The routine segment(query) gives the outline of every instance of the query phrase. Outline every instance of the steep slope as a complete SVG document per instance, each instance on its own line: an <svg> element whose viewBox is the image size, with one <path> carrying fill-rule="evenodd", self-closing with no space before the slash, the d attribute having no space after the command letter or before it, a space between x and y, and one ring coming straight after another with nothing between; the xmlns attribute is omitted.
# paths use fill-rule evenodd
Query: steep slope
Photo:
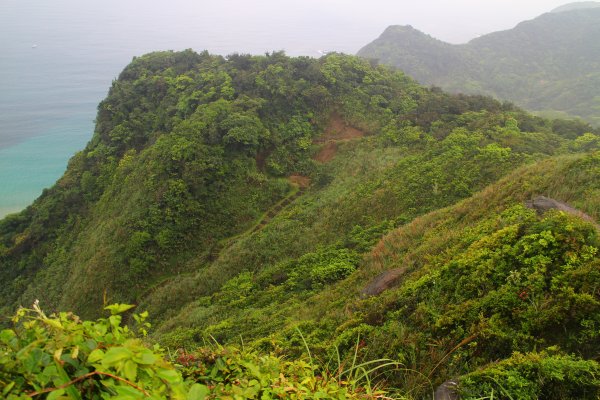
<svg viewBox="0 0 600 400"><path fill-rule="evenodd" d="M552 355L575 355L588 359L596 359L598 340L596 333L586 328L595 317L599 303L594 287L600 260L598 249L599 232L597 226L566 214L549 212L540 216L524 207L526 201L540 193L569 202L599 219L599 189L600 159L598 153L584 157L551 159L523 168L471 198L452 207L429 214L387 235L373 250L365 262L361 277L336 293L361 290L367 277L399 268L404 269L404 274L395 284L378 296L353 302L350 317L342 318L350 322L366 343L367 358L396 354L411 368L431 378L438 376L438 381L458 377L477 368L489 368L487 375L470 382L467 378L460 391L477 398L490 394L490 390L517 398L593 398L599 387L592 374L582 373L588 377L553 392L553 386L561 387L560 379L554 379L541 369L539 376L495 371L494 363L516 353L542 353L547 350ZM405 384L427 385L427 381L412 375ZM531 386L523 391L523 382ZM337 317L347 311L337 310ZM519 375L520 383L511 381Z"/></svg>
<svg viewBox="0 0 600 400"><path fill-rule="evenodd" d="M588 357L596 344L582 345L584 340L596 337L573 327L578 336L560 342L526 326L538 323L530 309L523 310L522 329L510 331L505 308L485 308L479 301L478 285L490 292L478 276L490 264L476 258L479 247L498 253L493 239L510 229L503 243L511 249L497 258L527 275L531 257L555 272L568 259L577 273L596 268L596 227L575 217L552 214L542 220L519 204L537 194L553 196L598 219L598 138L588 125L566 121L554 122L532 116L515 107L482 96L448 95L437 89L425 89L400 72L356 57L332 54L317 60L281 55L220 57L186 51L155 53L135 59L114 83L106 100L100 104L95 135L86 148L72 159L65 175L25 211L0 221L0 304L5 315L37 298L48 310L74 310L86 318L100 315L106 302L130 302L149 312L154 326L153 338L172 348L195 346L208 340L226 343L239 341L293 357L306 350L297 327L318 357L335 356L331 346L336 344L341 360L357 351L361 358L390 357L415 373L379 376L418 397L447 378L465 375L464 389L475 368L489 366L494 359L509 359L512 351L565 347L564 357ZM491 333L522 338L522 347L487 339L478 348L471 335L489 332L475 325L473 314L459 314L471 302L482 312ZM596 293L588 293L588 286L566 276L567 284L594 313ZM446 286L424 285L421 297L410 288L450 270ZM395 276L384 278L372 298L360 298L374 278L390 269ZM461 285L469 288L462 298L450 266L455 261L469 277ZM533 234L554 244L522 254ZM595 324L595 320L572 319L557 310L554 322ZM506 291L504 269L489 284ZM455 353L465 358L444 357L462 341L469 351ZM392 238L415 233L404 247ZM542 284L539 295L556 295ZM541 282L523 279L524 289ZM512 291L505 304L515 305Z"/></svg>
<svg viewBox="0 0 600 400"><path fill-rule="evenodd" d="M303 175L318 179L320 167L312 158L312 142L325 128L333 111L365 132L373 132L384 126L403 123L427 125L434 121L413 113L432 99L427 92L404 75L381 68L374 68L359 59L334 55L320 60L304 58L292 59L278 53L266 57L232 56L228 59L187 51L178 53L156 53L135 59L114 83L106 100L100 104L95 135L87 148L72 159L65 176L24 212L7 218L0 223L2 275L2 303L6 308L38 298L53 308L74 309L84 316L96 316L104 301L134 301L152 285L173 274L195 271L211 264L212 250L224 240L250 228L265 211L289 194L291 188L286 176ZM478 99L462 100L439 94L441 108L451 105L478 110L487 103Z"/></svg>
<svg viewBox="0 0 600 400"><path fill-rule="evenodd" d="M388 358L400 361L406 369L386 374L386 380L419 398L446 379L462 377L459 387L469 399L497 393L507 393L515 398L595 398L600 384L593 376L600 366L590 360L582 364L578 358L593 359L600 348L595 327L600 303L595 287L598 283L600 233L597 226L575 216L553 211L538 215L524 206L527 201L541 193L570 203L598 220L600 216L600 153L553 158L521 168L495 184L456 205L429 213L393 230L393 221L366 229L356 226L346 240L266 269L245 271L234 277L208 297L198 297L157 332L170 346L187 346L203 337L212 337L222 342L259 340L263 349L296 349L298 355L304 348L296 330L300 328L314 353L323 358L335 357L335 349L343 356L358 351L359 361ZM396 275L377 293L368 297L364 289L388 274ZM257 238L254 247L239 246L232 250L252 261L250 254L264 251ZM539 376L518 372L520 368L539 369ZM515 352L527 353L526 360L510 361ZM514 365L496 368L494 362L506 359ZM542 368L544 362L557 363L553 371ZM569 371L570 377L561 380L551 376ZM272 230L281 230L282 220ZM389 232L376 244L379 235ZM303 228L301 235L311 234ZM272 231L271 237L282 238Z"/></svg>
<svg viewBox="0 0 600 400"><path fill-rule="evenodd" d="M595 124L600 124L600 104L596 95L600 87L600 76L598 72L600 64L600 46L596 39L600 34L600 8L577 9L567 11L548 13L530 21L523 22L510 30L488 34L472 40L468 44L452 45L439 41L409 27L391 26L377 39L360 50L358 56L377 60L385 64L396 66L423 84L436 85L453 92L478 93L512 101L530 110L562 112L581 117Z"/></svg>

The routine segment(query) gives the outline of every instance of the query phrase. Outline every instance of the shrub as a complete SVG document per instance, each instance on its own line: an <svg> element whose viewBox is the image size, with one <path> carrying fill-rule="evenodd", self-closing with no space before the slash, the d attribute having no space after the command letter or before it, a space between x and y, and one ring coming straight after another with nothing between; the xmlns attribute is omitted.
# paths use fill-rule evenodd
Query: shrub
<svg viewBox="0 0 600 400"><path fill-rule="evenodd" d="M489 365L478 371L469 374L461 378L460 384L461 398L469 399L476 398L494 393L494 398L506 398L526 400L531 399L597 399L599 394L600 382L599 376L600 366L597 362L590 360L584 360L568 355L552 355L545 352L539 353L516 353L507 360Z"/></svg>

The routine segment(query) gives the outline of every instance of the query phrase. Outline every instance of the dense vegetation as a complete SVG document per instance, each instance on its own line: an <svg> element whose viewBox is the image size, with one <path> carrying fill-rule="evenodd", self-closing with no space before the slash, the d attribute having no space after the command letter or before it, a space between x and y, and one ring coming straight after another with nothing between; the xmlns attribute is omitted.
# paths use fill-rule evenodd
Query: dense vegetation
<svg viewBox="0 0 600 400"><path fill-rule="evenodd" d="M378 396L375 388L385 385L393 397L421 398L450 377L456 379L465 398L514 394L514 398L596 398L599 343L597 332L600 299L597 292L600 242L596 222L600 216L600 137L587 123L552 121L529 115L512 105L481 96L452 95L421 87L401 72L354 57L334 54L318 59L290 58L279 52L262 56L233 55L226 58L186 51L155 53L136 58L122 73L99 108L96 131L87 147L73 157L64 176L24 212L0 220L0 304L5 317L38 298L44 309L63 313L49 318L38 309L19 312L30 319L1 334L5 358L0 359L0 384L14 396L61 387L53 396L70 395L62 385L72 381L72 390L105 397L126 391L138 397L145 392L186 398L193 389L214 397L263 398L283 396L334 398ZM96 320L109 303L135 303L154 327L143 341L157 343L170 350L148 349L131 332L145 327L144 315L122 314L129 328L121 328L120 306L111 306L112 318L83 322L67 311ZM566 202L590 215L585 218L556 211L538 215L523 204L541 194ZM116 346L134 354L151 352L153 363L138 363L140 355L107 362L94 350ZM367 288L391 272L395 277L375 292ZM204 347L214 342L243 349Z"/></svg>
<svg viewBox="0 0 600 400"><path fill-rule="evenodd" d="M396 66L423 84L436 85L453 92L484 94L512 101L529 110L541 111L550 116L568 115L580 117L596 125L600 124L600 98L597 94L600 88L600 51L596 39L600 34L600 8L574 8L545 14L533 20L520 23L513 29L484 35L472 40L466 44L454 45L437 40L409 26L391 26L377 39L360 50L358 55L371 59L376 59L385 64Z"/></svg>
<svg viewBox="0 0 600 400"><path fill-rule="evenodd" d="M370 388L368 384L359 386L366 376L357 374L359 364L345 371L339 370L336 377L315 365L310 358L289 362L273 355L258 355L251 351L219 346L207 347L198 352L188 353L182 350L172 355L156 345L151 347L142 341L149 325L145 320L147 313L134 316L138 333L121 324L121 313L133 306L118 304L105 307L113 315L94 321L82 321L70 313L47 316L36 303L32 309L20 309L14 318L15 328L0 331L0 387L4 399L25 399L47 395L46 399L183 399L192 400L215 399L264 399L279 398L302 399L365 399L378 397L381 392Z"/></svg>

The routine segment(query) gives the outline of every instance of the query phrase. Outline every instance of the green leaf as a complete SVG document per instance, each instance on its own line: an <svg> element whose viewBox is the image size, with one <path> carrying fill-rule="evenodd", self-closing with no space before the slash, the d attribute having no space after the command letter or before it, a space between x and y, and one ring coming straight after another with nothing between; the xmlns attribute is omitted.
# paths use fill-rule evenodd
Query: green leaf
<svg viewBox="0 0 600 400"><path fill-rule="evenodd" d="M70 377L68 375L62 367L60 363L59 362L55 360L54 364L56 365L57 371L59 375L61 380L61 384L66 384L66 383L71 381ZM77 400L81 400L81 398L80 394L76 389L76 388L72 386L68 386L65 390L71 398Z"/></svg>
<svg viewBox="0 0 600 400"><path fill-rule="evenodd" d="M4 343L9 344L12 339L17 336L16 335L15 332L9 329L5 329L7 330L2 330L0 333L0 342Z"/></svg>
<svg viewBox="0 0 600 400"><path fill-rule="evenodd" d="M100 349L95 349L89 354L88 358L88 362L91 363L95 363L101 360L104 356L104 351Z"/></svg>
<svg viewBox="0 0 600 400"><path fill-rule="evenodd" d="M142 350L142 351L135 355L133 359L136 363L144 365L150 365L155 363L157 359L157 357L150 350L146 349Z"/></svg>
<svg viewBox="0 0 600 400"><path fill-rule="evenodd" d="M2 392L3 396L6 396L11 390L14 387L15 383L13 380L12 382L11 382L5 386Z"/></svg>
<svg viewBox="0 0 600 400"><path fill-rule="evenodd" d="M46 399L48 400L52 400L59 399L65 394L65 389L60 389L58 390L57 390L50 392Z"/></svg>
<svg viewBox="0 0 600 400"><path fill-rule="evenodd" d="M126 378L127 379L133 382L135 382L135 381L137 377L137 364L131 360L127 360L124 365L123 372Z"/></svg>
<svg viewBox="0 0 600 400"><path fill-rule="evenodd" d="M60 321L59 320L51 319L43 319L43 322L52 327L63 330L63 327Z"/></svg>
<svg viewBox="0 0 600 400"><path fill-rule="evenodd" d="M38 375L40 384L43 386L45 386L54 381L58 375L58 371L55 365L54 364L50 364L45 367L42 373Z"/></svg>
<svg viewBox="0 0 600 400"><path fill-rule="evenodd" d="M157 371L157 376L162 379L171 384L177 383L180 381L181 377L178 372L174 370L163 369Z"/></svg>
<svg viewBox="0 0 600 400"><path fill-rule="evenodd" d="M207 386L201 384L195 383L190 389L190 390L187 395L187 400L204 400L210 393L210 391Z"/></svg>
<svg viewBox="0 0 600 400"><path fill-rule="evenodd" d="M121 385L117 385L112 388L117 392L117 396L112 398L122 400L131 400L147 398L144 393L130 386Z"/></svg>
<svg viewBox="0 0 600 400"><path fill-rule="evenodd" d="M114 366L119 363L125 360L132 358L133 354L129 349L122 347L112 347L107 351L102 360L102 365L105 367L109 367Z"/></svg>
<svg viewBox="0 0 600 400"><path fill-rule="evenodd" d="M135 307L135 305L125 304L115 304L107 306L103 309L110 311L112 315L114 315L122 313Z"/></svg>

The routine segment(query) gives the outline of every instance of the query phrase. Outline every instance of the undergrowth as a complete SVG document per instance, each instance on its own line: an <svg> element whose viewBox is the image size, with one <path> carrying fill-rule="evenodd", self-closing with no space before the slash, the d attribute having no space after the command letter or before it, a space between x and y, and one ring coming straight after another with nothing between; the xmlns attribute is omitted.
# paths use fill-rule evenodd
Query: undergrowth
<svg viewBox="0 0 600 400"><path fill-rule="evenodd" d="M356 357L348 367L339 359L335 369L316 363L306 346L307 356L290 361L282 357L246 348L225 347L215 344L189 352L182 349L168 351L156 345L151 345L144 339L150 326L146 321L147 313L130 315L135 322L131 328L121 324L122 314L134 306L117 304L105 307L112 315L93 321L83 321L70 312L47 316L36 302L32 309L20 309L12 319L14 327L0 332L0 392L3 398L11 400L32 398L59 399L182 399L191 400L214 399L386 399L385 392L371 383L371 378L377 370L396 367L396 363L383 359L357 365Z"/></svg>

